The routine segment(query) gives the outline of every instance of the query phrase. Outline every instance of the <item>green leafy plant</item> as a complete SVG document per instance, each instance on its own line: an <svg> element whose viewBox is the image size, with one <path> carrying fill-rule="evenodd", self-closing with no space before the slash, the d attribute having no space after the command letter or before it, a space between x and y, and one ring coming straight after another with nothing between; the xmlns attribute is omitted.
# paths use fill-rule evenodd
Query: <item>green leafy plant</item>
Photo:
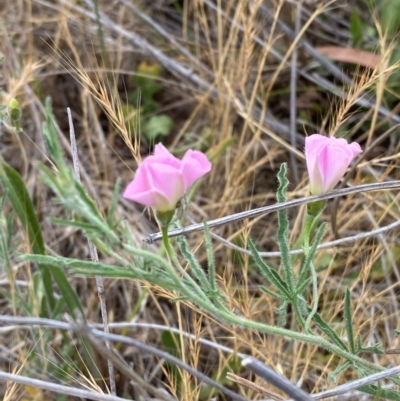
<svg viewBox="0 0 400 401"><path fill-rule="evenodd" d="M157 114L157 110L159 109L159 105L155 99L156 95L161 92L162 88L157 82L162 72L161 66L157 63L151 64L142 61L139 65L133 80L136 88L132 91L128 93L128 103L122 108L127 126L131 131L135 131L135 124L140 121L140 131L146 140L152 143L162 141L162 139L170 134L173 128L173 119L166 114Z"/></svg>

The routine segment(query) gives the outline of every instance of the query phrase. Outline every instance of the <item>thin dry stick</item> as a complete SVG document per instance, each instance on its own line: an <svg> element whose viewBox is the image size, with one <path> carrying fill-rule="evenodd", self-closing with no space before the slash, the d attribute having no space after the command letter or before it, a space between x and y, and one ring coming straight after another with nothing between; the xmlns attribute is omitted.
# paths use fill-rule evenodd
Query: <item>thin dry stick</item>
<svg viewBox="0 0 400 401"><path fill-rule="evenodd" d="M80 181L79 159L73 122L70 108L68 106L67 111L70 130L70 138L73 162L74 172L77 180ZM109 333L107 310L105 299L103 278L100 275L95 277L100 304L104 332ZM109 374L110 386L111 393L116 396L116 389L114 368L112 362L109 360L107 360ZM87 240L91 258L92 262L98 263L98 255L96 247L92 243L89 238ZM111 350L111 343L106 339L106 347Z"/></svg>
<svg viewBox="0 0 400 401"><path fill-rule="evenodd" d="M125 399L112 395L96 393L91 391L86 390L72 387L69 385L67 386L36 379L29 377L18 375L0 371L0 380L10 381L12 382L21 384L54 392L59 394L63 394L67 395L81 399L87 399L97 401L127 401Z"/></svg>
<svg viewBox="0 0 400 401"><path fill-rule="evenodd" d="M400 226L400 220L392 223L388 225L378 228L374 230L357 234L347 237L323 243L317 246L317 250L332 248L336 246L348 243L375 236L379 236L383 233L387 231L392 230ZM211 236L225 245L230 248L240 252L251 256L252 255L250 251L235 244L214 233L211 232ZM271 251L269 252L258 252L259 256L264 258L271 257L280 257L282 252L276 251ZM301 249L294 249L289 252L290 255L296 255L303 254L304 251Z"/></svg>
<svg viewBox="0 0 400 401"><path fill-rule="evenodd" d="M336 190L326 193L301 198L281 203L277 203L270 206L266 206L234 214L206 222L210 228L239 221L247 218L251 218L270 213L275 212L293 207L296 207L318 201L326 200L348 195L365 192L381 190L396 189L400 189L400 180L396 180L387 182L367 184ZM192 233L197 231L201 231L205 228L203 223L199 223L168 231L168 236L171 237ZM146 242L150 244L162 238L161 232L148 235L144 240Z"/></svg>
<svg viewBox="0 0 400 401"><path fill-rule="evenodd" d="M196 88L206 91L215 98L225 98L230 101L225 95L219 92L213 83L202 79L193 69L182 63L168 56L139 35L122 27L109 18L99 9L100 20L102 24L123 37L133 44L138 48L143 50L152 56L169 71L180 79L185 78L194 84ZM264 123L274 131L288 138L290 134L288 127L277 119L268 109L264 117ZM79 14L84 16L96 22L96 15L93 13L79 6L71 4L70 0L60 0L61 3L67 6L75 11ZM54 5L44 0L35 0L36 3L49 7L54 8ZM251 112L255 119L261 114L261 110L256 107ZM84 0L87 5L93 9L93 2L90 0Z"/></svg>
<svg viewBox="0 0 400 401"><path fill-rule="evenodd" d="M390 378L391 376L400 374L400 366L396 366L364 377L339 386L333 389L310 395L315 399L321 399L343 394L361 387L375 382L379 380ZM5 324L9 324L30 330L34 327L46 327L61 330L81 331L76 325L51 319L34 317L25 317L4 315L0 315L0 323ZM165 360L173 362L171 355L141 342L125 336L104 333L94 329L94 325L89 324L86 330L90 330L98 338L129 344L145 352L154 353L161 357L160 352ZM184 332L185 336L211 347L237 356L242 359L251 358L253 362L259 360L246 354L239 353L227 347L196 336L196 335ZM122 322L111 324L111 326L116 328L133 327L138 327L149 328L180 333L179 329L161 325L145 323ZM197 371L186 364L179 360L182 368L187 370L196 377ZM105 400L114 400L115 398L102 398ZM113 397L111 396L101 395L104 397Z"/></svg>
<svg viewBox="0 0 400 401"><path fill-rule="evenodd" d="M145 355L153 355L161 359L164 359L180 368L185 370L202 382L215 388L225 395L234 400L243 401L248 401L246 398L236 393L210 378L176 357L155 347L137 340L119 335L104 333L98 330L91 330L86 326L89 333L99 339L109 338L115 342L122 342L136 348L140 349ZM81 333L82 328L78 328Z"/></svg>
<svg viewBox="0 0 400 401"><path fill-rule="evenodd" d="M304 38L300 38L298 43L313 57L323 66L329 70L333 75L347 85L353 85L352 80L339 68L326 57L321 54L308 42ZM390 110L383 106L378 105L379 114L384 117L391 119L393 122L400 123L400 117ZM277 18L277 25L290 39L295 40L297 39L297 35L281 20ZM375 99L368 99L362 96L361 96L354 101L361 106L373 109L378 106L374 100ZM262 15L270 20L276 17L267 6L261 5L260 10ZM267 26L269 24L263 24Z"/></svg>
<svg viewBox="0 0 400 401"><path fill-rule="evenodd" d="M280 396L257 384L240 376L234 374L230 372L228 372L226 378L240 385L258 393L271 399L277 401L283 400L283 397Z"/></svg>
<svg viewBox="0 0 400 401"><path fill-rule="evenodd" d="M265 380L281 390L297 401L313 401L313 398L311 396L284 377L271 368L265 365L260 361L252 357L249 357L242 360L241 364L248 369Z"/></svg>
<svg viewBox="0 0 400 401"><path fill-rule="evenodd" d="M297 148L296 134L297 114L297 75L298 53L298 46L296 46L293 51L292 55L290 85L290 138L293 149ZM294 181L296 185L299 183L299 175L298 171L296 158L294 153L290 151L290 159L293 172L294 176ZM300 28L301 14L302 10L302 6L301 1L299 1L296 8L295 25L295 33L297 37Z"/></svg>
<svg viewBox="0 0 400 401"><path fill-rule="evenodd" d="M333 389L321 392L317 394L311 396L316 400L322 399L330 397L335 397L339 395L342 395L348 392L359 388L365 385L368 385L374 382L391 377L400 373L400 366L396 366L377 373L375 373L339 386Z"/></svg>

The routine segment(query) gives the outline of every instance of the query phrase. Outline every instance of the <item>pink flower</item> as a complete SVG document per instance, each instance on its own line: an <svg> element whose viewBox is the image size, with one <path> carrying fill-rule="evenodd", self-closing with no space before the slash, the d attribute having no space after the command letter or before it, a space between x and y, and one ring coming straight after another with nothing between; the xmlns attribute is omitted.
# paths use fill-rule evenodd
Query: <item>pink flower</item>
<svg viewBox="0 0 400 401"><path fill-rule="evenodd" d="M165 212L174 210L178 201L183 197L185 193L197 179L208 173L211 169L211 164L204 153L189 149L181 160L172 155L160 142L155 147L154 154L145 158L138 168L133 180L127 187L123 194L123 197L142 204L146 206L155 208L158 212Z"/></svg>
<svg viewBox="0 0 400 401"><path fill-rule="evenodd" d="M362 150L359 144L355 142L349 144L344 138L326 137L318 134L314 134L306 138L305 143L305 154L310 183L310 192L314 195L326 192L331 191L344 175L348 167L352 161Z"/></svg>

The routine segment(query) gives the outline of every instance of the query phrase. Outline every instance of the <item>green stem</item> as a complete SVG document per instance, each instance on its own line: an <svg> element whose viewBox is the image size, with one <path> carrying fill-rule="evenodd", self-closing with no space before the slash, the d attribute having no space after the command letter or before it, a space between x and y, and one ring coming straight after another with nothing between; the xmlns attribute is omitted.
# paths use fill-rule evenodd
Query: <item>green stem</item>
<svg viewBox="0 0 400 401"><path fill-rule="evenodd" d="M307 256L309 252L310 245L310 241L311 231L313 225L314 217L307 213L305 225L304 230L304 237L303 252L305 256Z"/></svg>
<svg viewBox="0 0 400 401"><path fill-rule="evenodd" d="M182 275L191 285L193 290L203 299L208 301L208 297L192 277L187 272L181 265L174 250L173 249L170 243L168 235L168 226L161 226L161 230L162 234L163 244L168 256L169 256L176 268ZM168 264L172 270L174 269ZM176 276L175 270L174 275Z"/></svg>
<svg viewBox="0 0 400 401"><path fill-rule="evenodd" d="M311 261L309 265L312 282L313 303L311 311L305 323L305 329L307 333L309 330L309 326L314 316L318 309L318 303L319 299L318 294L318 287L317 276L313 262ZM304 230L304 238L303 253L307 258L310 248L310 240L311 232L313 227L313 223L317 220L318 216L311 215L307 213L305 225Z"/></svg>
<svg viewBox="0 0 400 401"><path fill-rule="evenodd" d="M300 309L297 300L297 296L293 299L292 299L291 303L295 313L295 315L299 323L304 330L306 327L306 325Z"/></svg>
<svg viewBox="0 0 400 401"><path fill-rule="evenodd" d="M202 310L209 313L219 319L225 322L242 327L248 328L269 334L276 335L300 341L318 346L327 350L333 354L350 361L374 372L382 371L383 368L361 358L341 348L327 340L318 336L292 331L284 328L276 327L261 323L252 321L237 315L230 311L222 310L217 307L209 300L199 296L195 293L191 287L186 287L183 280L180 279L171 265L166 260L151 252L126 246L126 249L139 256L150 258L154 261L160 263L171 276L176 285L176 290L181 292L181 294L190 300Z"/></svg>
<svg viewBox="0 0 400 401"><path fill-rule="evenodd" d="M318 287L317 276L315 268L313 262L311 262L310 265L310 270L312 282L313 300L313 305L310 313L305 323L305 329L308 333L309 329L309 326L315 314L317 313L318 309L319 296L318 295Z"/></svg>

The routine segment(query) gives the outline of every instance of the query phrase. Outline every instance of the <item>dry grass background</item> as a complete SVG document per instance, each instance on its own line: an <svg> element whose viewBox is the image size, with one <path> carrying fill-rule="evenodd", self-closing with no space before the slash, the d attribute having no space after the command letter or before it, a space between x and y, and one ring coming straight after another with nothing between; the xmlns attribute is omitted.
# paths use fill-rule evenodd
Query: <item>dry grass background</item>
<svg viewBox="0 0 400 401"><path fill-rule="evenodd" d="M143 139L137 113L128 125L123 110L141 62L162 66L157 112L171 116L175 127L163 143L180 156L188 147L204 150L213 161L213 171L201 182L192 199L188 213L195 221L207 220L275 202L276 174L282 162L289 162L289 199L307 195L307 177L303 154L304 136L316 132L342 135L360 142L364 149L398 121L396 102L385 102L386 80L395 68L388 63L392 44L382 33L370 44L381 57L374 71L331 61L325 66L308 51L302 40L309 46L349 46L349 17L358 3L361 17L374 27L373 17L362 1L305 1L298 19L298 2L258 0L200 0L166 1L98 0L100 18L96 18L96 3L91 0L22 0L1 3L1 35L3 104L17 96L23 106L23 135L4 129L0 137L1 156L22 174L35 204L50 254L89 259L87 243L79 231L49 224L48 216L64 216L63 206L52 202L50 192L39 180L35 163L46 159L41 131L44 97L51 96L66 155L70 156L66 107L72 108L84 184L101 209L106 212L117 177L125 185L131 180L139 160L151 152L151 143ZM133 321L171 325L257 357L311 393L335 386L327 378L339 361L315 347L221 324L181 301L169 301L174 294L136 282L106 279L106 297L110 322ZM354 305L355 334L360 333L365 341L382 342L385 349L400 347L393 330L398 326L399 241L397 231L318 252L316 263L319 272L320 312L340 330L345 287L351 288ZM257 289L261 281L250 259L214 241L220 286L226 293L232 306L249 318L272 324L276 321L274 301ZM399 219L396 193L369 193L341 198L336 212L339 238L378 228ZM65 340L55 331L52 344L33 343L29 330L15 330L1 334L0 363L2 370L33 372L37 378L54 379L43 367L56 357ZM126 361L153 386L162 386L182 400L208 399L199 383L183 371L179 373L162 361L120 344L116 347ZM175 351L181 359L253 400L261 395L225 380L226 371L236 365L233 357L177 335ZM397 166L399 150L397 131L370 152L348 181L353 185L399 178ZM243 247L251 236L261 251L276 250L276 216L269 215L215 229L217 234ZM129 222L138 245L147 234L158 230L153 217L139 206L120 199L117 213ZM94 279L71 278L90 321L100 322L99 304ZM45 400L68 399L26 387L6 387L0 384L3 399ZM165 349L161 331L146 329L128 329L123 333ZM291 226L290 242L293 246L302 228L305 209L290 210ZM26 291L32 291L32 266L15 262L15 277L27 284ZM75 375L63 379L65 383L104 387L100 378L82 378L76 366ZM139 393L123 375L117 375L118 395L135 398ZM205 260L202 234L192 234L189 240L201 262ZM400 361L397 355L372 356L373 361L383 366L396 366ZM27 252L27 241L16 225L14 237L16 251ZM21 314L6 297L0 298L0 314ZM300 32L294 40L282 31L281 22L294 31L297 17ZM107 377L106 363L99 354L96 361L103 377ZM241 370L242 376L268 388L268 384ZM295 99L290 97L293 70L297 75ZM353 82L349 85L340 81L340 71ZM323 218L329 222L333 208L327 207ZM354 378L348 373L339 376L339 383ZM325 241L335 238L329 224ZM296 110L296 120L291 123L290 109ZM278 267L278 259L272 259L270 263ZM367 103L357 105L359 96Z"/></svg>

